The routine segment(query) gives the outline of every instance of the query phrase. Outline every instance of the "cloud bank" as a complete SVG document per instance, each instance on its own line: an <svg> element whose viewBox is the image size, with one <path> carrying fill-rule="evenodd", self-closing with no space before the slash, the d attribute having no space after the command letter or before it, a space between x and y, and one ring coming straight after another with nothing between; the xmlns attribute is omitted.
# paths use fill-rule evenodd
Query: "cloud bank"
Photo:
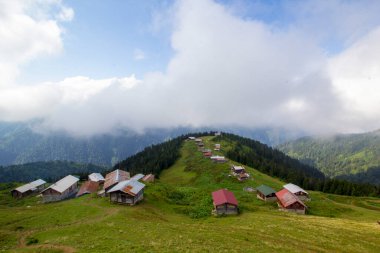
<svg viewBox="0 0 380 253"><path fill-rule="evenodd" d="M134 76L94 80L89 77L72 77L56 83L49 82L32 86L18 86L13 83L20 64L41 54L52 54L62 50L61 29L57 22L72 20L74 13L64 6L54 17L32 18L24 8L13 7L6 13L17 13L17 18L1 13L0 18L10 26L17 26L21 37L7 33L7 29L0 29L0 59L15 59L11 61L0 61L0 73L8 73L0 77L0 120L19 121L41 119L40 129L48 131L62 130L78 136L106 133L119 128L128 128L140 131L151 127L205 126L280 127L298 129L312 133L325 133L373 130L380 127L380 101L377 97L380 91L380 29L380 20L370 15L367 22L342 23L341 19L336 26L346 28L355 27L357 31L354 36L344 30L338 36L345 48L337 54L328 54L323 46L327 40L319 31L317 37L310 29L317 20L297 16L297 22L284 28L258 20L241 17L228 7L209 0L191 1L178 1L173 8L171 43L174 53L164 72L148 73L139 80ZM349 2L334 1L332 5L322 6L326 11L340 9L350 11ZM303 7L310 11L309 5L317 4L321 1L309 1ZM25 39L36 41L31 45L21 42ZM373 9L380 6L371 1ZM61 6L59 1L49 1ZM20 45L9 50L10 45Z"/></svg>

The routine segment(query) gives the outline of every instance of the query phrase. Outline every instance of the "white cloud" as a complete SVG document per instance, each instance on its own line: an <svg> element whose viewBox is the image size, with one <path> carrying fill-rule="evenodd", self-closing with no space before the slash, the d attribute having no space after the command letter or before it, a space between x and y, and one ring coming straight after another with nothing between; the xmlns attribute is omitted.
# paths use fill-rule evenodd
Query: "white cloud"
<svg viewBox="0 0 380 253"><path fill-rule="evenodd" d="M144 51L143 51L140 49L135 49L134 52L134 59L137 60L141 60L145 59L145 55Z"/></svg>
<svg viewBox="0 0 380 253"><path fill-rule="evenodd" d="M63 47L61 35L62 31L55 19L49 17L50 9L54 6L65 10L65 12L74 12L69 8L63 7L60 1L24 1L20 0L4 1L0 1L0 88L10 86L15 83L15 79L19 73L19 69L21 65L42 55L51 55L59 53Z"/></svg>
<svg viewBox="0 0 380 253"><path fill-rule="evenodd" d="M73 77L54 83L47 83L32 87L6 88L0 95L0 118L4 120L26 120L38 117L44 122L40 127L45 130L63 130L75 135L90 135L108 132L124 126L138 131L148 127L170 127L183 125L202 126L228 126L263 127L268 126L292 128L317 133L340 131L358 131L378 128L380 105L375 95L379 94L380 52L377 42L380 38L380 31L376 29L352 43L347 44L347 49L333 57L327 56L318 36L311 36L313 31L297 24L283 30L256 20L248 20L232 14L229 9L211 1L178 1L176 6L171 43L175 53L169 63L165 72L149 73L141 80L131 77L96 80L86 77ZM62 47L59 32L53 36L57 42L51 51ZM144 59L144 53L136 48L135 59ZM28 47L24 54L39 55ZM347 33L341 33L344 41L352 39ZM0 69L4 70L10 65L0 61ZM22 58L21 51L15 49L14 54ZM56 21L44 21L56 26ZM366 23L364 31L371 27ZM17 62L13 65L17 73ZM39 53L48 51L40 49Z"/></svg>

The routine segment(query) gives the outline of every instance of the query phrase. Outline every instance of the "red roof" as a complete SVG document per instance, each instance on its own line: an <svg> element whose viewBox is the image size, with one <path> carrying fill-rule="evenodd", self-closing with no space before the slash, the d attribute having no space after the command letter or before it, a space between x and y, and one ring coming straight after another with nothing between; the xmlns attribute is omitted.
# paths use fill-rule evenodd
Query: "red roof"
<svg viewBox="0 0 380 253"><path fill-rule="evenodd" d="M220 190L213 192L212 193L213 202L215 206L226 204L238 205L238 203L233 193L225 189L220 189Z"/></svg>
<svg viewBox="0 0 380 253"><path fill-rule="evenodd" d="M89 181L87 181L81 185L80 189L77 194L77 196L79 196L83 195L87 193L93 193L97 191L99 186L99 182Z"/></svg>
<svg viewBox="0 0 380 253"><path fill-rule="evenodd" d="M306 207L306 206L297 196L290 192L286 189L282 189L282 190L276 193L276 195L278 199L279 200L281 205L286 208L291 205L297 202Z"/></svg>
<svg viewBox="0 0 380 253"><path fill-rule="evenodd" d="M111 187L120 182L123 181L130 179L130 175L129 172L117 169L107 174L105 179L104 188L106 190Z"/></svg>

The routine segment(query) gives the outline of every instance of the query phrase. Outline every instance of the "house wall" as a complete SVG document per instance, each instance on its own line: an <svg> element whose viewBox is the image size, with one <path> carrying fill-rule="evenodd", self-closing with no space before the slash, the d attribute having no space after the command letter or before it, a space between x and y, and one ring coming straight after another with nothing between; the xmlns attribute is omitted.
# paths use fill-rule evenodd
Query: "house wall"
<svg viewBox="0 0 380 253"><path fill-rule="evenodd" d="M110 193L110 201L112 202L124 204L133 205L142 200L143 198L143 190L142 190L135 196L133 196L123 192L119 191Z"/></svg>
<svg viewBox="0 0 380 253"><path fill-rule="evenodd" d="M42 193L43 197L43 201L44 203L51 202L60 201L66 199L75 197L78 190L78 185L79 184L75 183L65 191L61 193L58 192L52 189L49 189L45 191Z"/></svg>
<svg viewBox="0 0 380 253"><path fill-rule="evenodd" d="M297 203L294 203L286 208L283 208L284 210L288 212L292 212L300 214L305 214L306 210L306 208L302 205L300 203L296 202Z"/></svg>
<svg viewBox="0 0 380 253"><path fill-rule="evenodd" d="M214 212L218 215L223 215L223 214L227 215L234 214L238 214L238 207L234 205L228 204L222 204L224 205L219 205L214 208Z"/></svg>

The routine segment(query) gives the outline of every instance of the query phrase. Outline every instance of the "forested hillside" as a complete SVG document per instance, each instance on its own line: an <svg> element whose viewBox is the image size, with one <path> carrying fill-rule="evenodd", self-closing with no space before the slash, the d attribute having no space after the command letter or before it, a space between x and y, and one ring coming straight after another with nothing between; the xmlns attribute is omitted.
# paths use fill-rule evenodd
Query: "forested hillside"
<svg viewBox="0 0 380 253"><path fill-rule="evenodd" d="M380 196L380 188L369 184L355 183L344 180L333 179L325 178L323 174L315 168L305 164L300 163L299 161L290 157L279 151L257 141L231 134L225 134L226 133L216 139L216 141L227 141L232 148L228 149L226 153L228 158L253 167L262 172L268 175L276 177L286 181L300 185L305 189L337 194L341 195L358 196ZM234 146L230 144L234 142Z"/></svg>
<svg viewBox="0 0 380 253"><path fill-rule="evenodd" d="M40 162L30 163L19 165L13 165L4 167L0 166L0 182L28 182L40 178L46 181L51 182L55 181L69 174L74 174L79 176L84 175L86 178L89 173L95 172L102 172L106 170L106 167L90 164L80 164L72 162L62 161L51 161L49 162Z"/></svg>
<svg viewBox="0 0 380 253"><path fill-rule="evenodd" d="M351 178L361 182L380 183L380 178L372 178L377 173L364 173L371 168L375 168L380 166L380 130L374 132L362 134L340 135L327 138L307 137L280 145L277 148L292 157L298 159L304 163L314 166L324 172L326 176L332 177L341 176L345 178ZM361 172L358 176L353 175Z"/></svg>

